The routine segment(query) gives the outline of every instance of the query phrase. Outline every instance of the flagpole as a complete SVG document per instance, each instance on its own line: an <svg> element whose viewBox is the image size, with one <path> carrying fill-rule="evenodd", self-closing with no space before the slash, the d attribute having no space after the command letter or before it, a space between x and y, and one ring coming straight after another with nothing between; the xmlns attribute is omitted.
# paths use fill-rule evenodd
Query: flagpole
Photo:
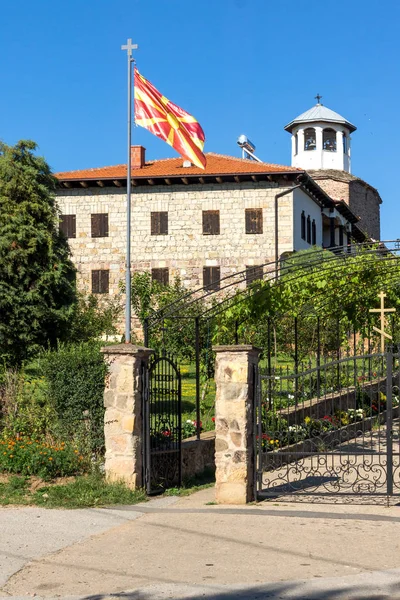
<svg viewBox="0 0 400 600"><path fill-rule="evenodd" d="M127 103L128 107L127 126L127 141L128 145L127 152L127 201L126 224L127 235L126 244L125 284L126 290L125 321L125 343L129 344L131 341L131 139L132 99L132 65L133 61L132 54L132 50L138 48L138 45L132 44L132 40L128 39L126 45L121 46L121 49L127 51L128 81L128 90Z"/></svg>

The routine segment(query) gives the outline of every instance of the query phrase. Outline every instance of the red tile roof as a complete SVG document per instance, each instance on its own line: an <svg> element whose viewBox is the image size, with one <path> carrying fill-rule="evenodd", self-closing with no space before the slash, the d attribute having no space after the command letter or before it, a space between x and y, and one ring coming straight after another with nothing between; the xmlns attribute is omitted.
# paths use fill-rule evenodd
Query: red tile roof
<svg viewBox="0 0 400 600"><path fill-rule="evenodd" d="M132 178L180 177L220 175L261 174L300 173L304 171L293 167L258 162L214 153L206 153L207 165L205 171L195 166L183 167L183 158L172 158L146 162L145 166L139 169L132 169ZM117 165L113 166L57 173L55 174L56 178L62 181L73 180L86 180L119 179L126 178L127 165Z"/></svg>

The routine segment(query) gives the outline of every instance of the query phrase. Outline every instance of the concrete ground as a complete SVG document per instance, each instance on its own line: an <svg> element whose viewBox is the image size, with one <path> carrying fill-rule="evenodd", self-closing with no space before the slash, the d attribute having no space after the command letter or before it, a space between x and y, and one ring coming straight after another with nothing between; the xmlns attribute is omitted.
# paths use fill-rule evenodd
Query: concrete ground
<svg viewBox="0 0 400 600"><path fill-rule="evenodd" d="M48 598L99 600L114 598L129 600L156 600L170 598L209 598L214 600L279 599L400 599L400 506L305 504L276 501L243 507L215 506L213 488L182 498L161 498L133 507L71 511L30 508L3 508L0 512L0 599Z"/></svg>

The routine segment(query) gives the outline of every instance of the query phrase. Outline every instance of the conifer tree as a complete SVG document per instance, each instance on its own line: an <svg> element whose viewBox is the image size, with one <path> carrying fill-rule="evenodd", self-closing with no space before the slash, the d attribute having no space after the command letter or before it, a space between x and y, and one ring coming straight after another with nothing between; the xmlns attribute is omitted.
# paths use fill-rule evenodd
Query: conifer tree
<svg viewBox="0 0 400 600"><path fill-rule="evenodd" d="M75 270L69 256L70 252L66 239L58 230L55 196L56 182L45 159L35 154L36 144L32 141L20 141L13 147L0 142L0 360L7 365L17 365L30 356L41 346L54 346L58 339L63 339L76 298L75 285Z"/></svg>

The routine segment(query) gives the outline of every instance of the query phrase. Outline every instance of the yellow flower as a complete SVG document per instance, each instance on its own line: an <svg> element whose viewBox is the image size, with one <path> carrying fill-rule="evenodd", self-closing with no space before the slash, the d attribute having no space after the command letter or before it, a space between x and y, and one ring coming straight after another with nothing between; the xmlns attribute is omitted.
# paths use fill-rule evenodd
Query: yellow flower
<svg viewBox="0 0 400 600"><path fill-rule="evenodd" d="M54 459L51 457L50 456L48 460L51 461Z"/></svg>

